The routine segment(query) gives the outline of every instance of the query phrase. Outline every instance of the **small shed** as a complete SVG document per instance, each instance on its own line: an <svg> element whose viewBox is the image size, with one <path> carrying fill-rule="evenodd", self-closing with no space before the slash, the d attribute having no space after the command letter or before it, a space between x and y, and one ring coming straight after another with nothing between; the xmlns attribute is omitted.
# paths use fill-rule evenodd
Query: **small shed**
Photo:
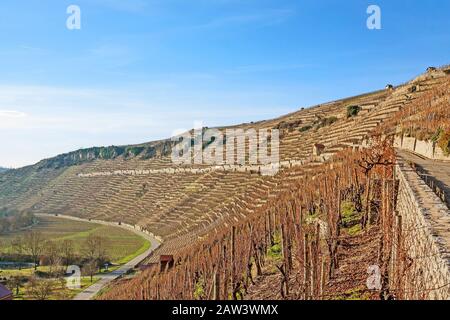
<svg viewBox="0 0 450 320"><path fill-rule="evenodd" d="M0 300L12 300L13 298L13 293L7 288L4 285L0 284Z"/></svg>
<svg viewBox="0 0 450 320"><path fill-rule="evenodd" d="M314 144L313 149L313 156L320 156L323 152L325 148L326 147L322 144Z"/></svg>
<svg viewBox="0 0 450 320"><path fill-rule="evenodd" d="M174 263L174 259L173 255L161 255L160 258L160 270L161 272L167 269L171 269L173 267Z"/></svg>

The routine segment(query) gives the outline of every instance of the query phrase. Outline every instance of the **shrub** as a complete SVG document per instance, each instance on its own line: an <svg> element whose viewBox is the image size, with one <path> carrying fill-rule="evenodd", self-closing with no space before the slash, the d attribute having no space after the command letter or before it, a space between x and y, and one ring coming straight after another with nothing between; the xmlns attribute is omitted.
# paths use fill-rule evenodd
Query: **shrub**
<svg viewBox="0 0 450 320"><path fill-rule="evenodd" d="M277 258L281 257L281 255L282 249L280 244L275 244L271 247L270 247L268 255L273 258Z"/></svg>
<svg viewBox="0 0 450 320"><path fill-rule="evenodd" d="M319 128L331 125L339 120L338 119L338 118L334 116L326 118L320 120L319 125L318 123L318 128Z"/></svg>
<svg viewBox="0 0 450 320"><path fill-rule="evenodd" d="M312 127L311 125L307 125L305 126L304 126L299 129L299 132L305 132L313 128Z"/></svg>
<svg viewBox="0 0 450 320"><path fill-rule="evenodd" d="M357 116L361 109L359 106L355 105L352 105L347 107L347 118L353 117Z"/></svg>
<svg viewBox="0 0 450 320"><path fill-rule="evenodd" d="M442 149L445 155L448 156L450 155L450 130L446 130L448 131L442 131L437 142L438 146Z"/></svg>
<svg viewBox="0 0 450 320"><path fill-rule="evenodd" d="M125 157L133 157L137 156L142 153L145 149L144 147L132 146L125 148Z"/></svg>
<svg viewBox="0 0 450 320"><path fill-rule="evenodd" d="M142 157L143 161L144 160L150 159L156 156L157 152L156 148L153 146L148 146L144 151L144 155Z"/></svg>
<svg viewBox="0 0 450 320"><path fill-rule="evenodd" d="M205 282L203 277L201 277L196 281L195 285L194 298L197 300L201 300L205 298Z"/></svg>
<svg viewBox="0 0 450 320"><path fill-rule="evenodd" d="M269 257L275 260L280 259L282 256L281 233L275 233L274 236L274 244L269 248L267 253Z"/></svg>
<svg viewBox="0 0 450 320"><path fill-rule="evenodd" d="M281 121L278 125L273 128L281 130L285 129L291 132L297 127L302 124L303 121L301 120L297 120L288 122L284 121Z"/></svg>
<svg viewBox="0 0 450 320"><path fill-rule="evenodd" d="M350 236L354 236L360 233L361 231L361 224L355 224L355 225L348 229L348 233Z"/></svg>
<svg viewBox="0 0 450 320"><path fill-rule="evenodd" d="M344 228L349 228L359 223L360 219L360 215L357 211L353 202L348 201L344 201L341 205L341 221L343 225Z"/></svg>
<svg viewBox="0 0 450 320"><path fill-rule="evenodd" d="M433 142L437 142L438 141L440 137L443 132L444 131L440 128L438 128L431 138L432 143Z"/></svg>

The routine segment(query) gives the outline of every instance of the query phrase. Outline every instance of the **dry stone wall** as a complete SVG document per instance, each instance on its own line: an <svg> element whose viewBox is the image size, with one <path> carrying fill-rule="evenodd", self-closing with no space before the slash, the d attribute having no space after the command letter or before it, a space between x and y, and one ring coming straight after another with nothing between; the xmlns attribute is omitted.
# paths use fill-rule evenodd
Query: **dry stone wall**
<svg viewBox="0 0 450 320"><path fill-rule="evenodd" d="M437 160L450 161L450 157L445 155L443 151L432 141L422 141L417 139L413 137L408 137L396 136L394 144L395 147L398 148L410 151L423 156L430 159Z"/></svg>
<svg viewBox="0 0 450 320"><path fill-rule="evenodd" d="M450 222L450 211L420 178L404 161L400 159L396 169L396 174L399 184L397 203L397 218L394 227L394 242L392 246L392 254L390 278L390 287L399 299L431 299L446 300L450 298L450 234L449 230Z"/></svg>
<svg viewBox="0 0 450 320"><path fill-rule="evenodd" d="M272 175L272 173L277 173L279 169L286 168L290 168L294 166L301 166L308 162L307 161L301 160L290 160L288 161L281 161L277 163L266 165L222 165L203 167L196 168L184 167L176 167L159 169L139 170L134 169L124 170L102 171L87 173L81 173L77 174L77 177L82 178L87 178L107 176L142 176L160 174L175 174L180 173L203 174L216 171L252 172L256 172L265 175Z"/></svg>

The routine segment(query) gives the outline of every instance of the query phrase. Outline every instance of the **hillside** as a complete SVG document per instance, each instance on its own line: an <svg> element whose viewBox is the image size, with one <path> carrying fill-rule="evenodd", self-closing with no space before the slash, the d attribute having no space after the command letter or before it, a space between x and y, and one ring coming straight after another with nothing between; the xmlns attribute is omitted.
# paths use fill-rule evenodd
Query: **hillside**
<svg viewBox="0 0 450 320"><path fill-rule="evenodd" d="M448 261L450 211L445 206L442 189L450 190L450 185L445 184L450 170L450 162L425 161L435 171L433 178L416 168L411 156L403 158L405 153L393 148L393 140L411 141L406 147L421 152L423 143L412 135L422 138L431 118L434 125L432 133L440 132L437 144L450 146L450 113L448 107L450 100L450 80L448 76L431 71L398 89L380 105L391 106L397 102L397 110L383 115L389 115L360 142L366 148L346 148L326 160L313 157L299 165L288 166L273 179L274 184L261 207L252 205L260 195L238 203L236 211L247 212L245 216L229 220L197 241L192 241L188 238L170 240L147 262L146 269L134 278L121 280L102 295L101 299L212 299L216 300L243 299L365 300L370 299L435 299L446 300L450 298L450 265ZM160 253L174 254L173 265L164 264L159 258Z"/></svg>
<svg viewBox="0 0 450 320"><path fill-rule="evenodd" d="M237 202L247 203L248 199L270 192L276 182L274 177L266 177L250 172L215 171L203 173L186 173L179 175L161 172L153 175L80 178L78 174L119 170L153 170L173 168L170 156L172 142L166 140L131 146L96 148L81 150L42 161L35 165L7 172L0 176L0 207L9 207L41 213L63 213L76 216L112 220L120 220L132 224L138 224L166 238L174 238L184 234L199 235L208 231L216 224L232 217L224 212L232 211ZM426 74L392 90L384 90L308 108L276 119L236 126L240 128L280 128L280 160L295 165L311 159L313 144L320 143L326 147L321 157L325 159L346 147L358 146L365 137L385 119L443 80L446 74L440 70L430 74ZM356 117L347 118L347 106L360 106L361 110ZM415 83L420 84L418 91L409 93L410 89ZM253 201L255 207L262 204ZM263 202L265 197L258 197Z"/></svg>
<svg viewBox="0 0 450 320"><path fill-rule="evenodd" d="M8 169L9 171L9 169L1 167L0 168L0 173L6 172Z"/></svg>
<svg viewBox="0 0 450 320"><path fill-rule="evenodd" d="M146 263L157 262L160 254L178 254L201 239L205 241L213 235L221 235L223 229L255 215L278 199L288 196L299 188L308 174L330 169L325 163L344 150L355 150L367 142L369 135L382 127L383 134L396 132L394 125L384 126L396 114L448 80L449 67L430 71L402 85L324 104L305 109L274 119L231 127L245 129L275 128L280 130L280 157L282 169L276 176L263 176L256 170L244 167L239 170L222 170L201 165L181 166L172 164L170 156L173 144L169 139L132 146L104 147L81 150L41 161L35 165L5 172L0 175L0 206L35 213L65 214L84 218L123 222L141 227L164 239L164 243ZM313 154L315 144L321 144L323 149L320 153ZM329 186L319 185L316 190L328 190ZM358 241L371 241L369 237ZM363 179L358 172L356 179Z"/></svg>

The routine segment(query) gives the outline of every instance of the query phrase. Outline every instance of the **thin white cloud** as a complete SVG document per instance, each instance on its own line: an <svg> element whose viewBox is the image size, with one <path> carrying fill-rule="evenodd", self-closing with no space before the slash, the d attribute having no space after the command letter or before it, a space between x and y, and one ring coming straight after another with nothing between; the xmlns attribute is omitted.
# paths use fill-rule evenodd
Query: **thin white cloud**
<svg viewBox="0 0 450 320"><path fill-rule="evenodd" d="M3 120L14 119L19 118L23 118L27 116L27 114L23 112L12 110L0 110L0 119Z"/></svg>

